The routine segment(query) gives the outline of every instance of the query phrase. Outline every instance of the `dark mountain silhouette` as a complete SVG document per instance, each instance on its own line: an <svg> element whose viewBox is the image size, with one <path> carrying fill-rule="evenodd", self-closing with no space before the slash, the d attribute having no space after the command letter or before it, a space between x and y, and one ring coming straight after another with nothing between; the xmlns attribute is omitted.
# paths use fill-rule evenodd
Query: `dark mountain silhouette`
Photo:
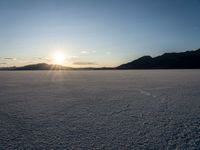
<svg viewBox="0 0 200 150"><path fill-rule="evenodd" d="M37 64L29 65L21 67L16 67L13 69L11 70L63 70L72 69L70 67L66 67L59 65L51 64L53 65L44 63L41 63Z"/></svg>
<svg viewBox="0 0 200 150"><path fill-rule="evenodd" d="M27 70L109 70L114 68L101 67L103 68L94 68L90 67L84 68L77 68L67 67L60 65L53 64L39 63L40 64L35 64L19 67L8 67L0 68L1 71L11 70L12 71L18 71L22 70L20 71Z"/></svg>
<svg viewBox="0 0 200 150"><path fill-rule="evenodd" d="M120 66L113 68L104 67L100 68L77 68L67 67L59 65L42 63L29 65L21 67L10 67L0 68L0 70L104 70L123 69L200 69L200 49L193 51L189 51L177 53L166 53L160 56L155 57L153 58L150 56L144 56L138 59L128 63L120 65Z"/></svg>
<svg viewBox="0 0 200 150"><path fill-rule="evenodd" d="M118 69L200 69L200 49L197 50L193 51L189 51L177 53L166 53L160 56L158 56L153 58L150 56L144 56L138 59L133 61L126 64L123 64L115 68Z"/></svg>

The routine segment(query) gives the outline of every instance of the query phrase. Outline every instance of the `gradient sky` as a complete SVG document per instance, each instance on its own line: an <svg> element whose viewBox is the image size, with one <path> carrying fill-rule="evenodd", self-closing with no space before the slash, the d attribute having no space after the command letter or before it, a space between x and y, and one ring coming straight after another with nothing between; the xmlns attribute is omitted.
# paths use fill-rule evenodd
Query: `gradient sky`
<svg viewBox="0 0 200 150"><path fill-rule="evenodd" d="M176 52L200 48L200 0L0 0L0 66L17 66L35 63L44 62L51 63L51 56L57 51L61 51L66 54L66 59L64 65L77 67L84 66L82 67L91 66L95 67L104 66L115 66L135 59L143 55L157 56L165 52Z"/></svg>

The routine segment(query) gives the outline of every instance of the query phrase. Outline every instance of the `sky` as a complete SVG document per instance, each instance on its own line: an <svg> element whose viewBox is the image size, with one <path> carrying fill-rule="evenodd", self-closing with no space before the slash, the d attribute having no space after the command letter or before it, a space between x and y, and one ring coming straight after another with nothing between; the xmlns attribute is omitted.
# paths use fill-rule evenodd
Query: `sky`
<svg viewBox="0 0 200 150"><path fill-rule="evenodd" d="M194 50L200 48L200 0L0 0L0 67L11 66L19 66L43 62L48 63L56 63L57 59L62 59L62 65L76 67L113 67L133 60L144 55L158 56L166 52L177 52L189 50Z"/></svg>

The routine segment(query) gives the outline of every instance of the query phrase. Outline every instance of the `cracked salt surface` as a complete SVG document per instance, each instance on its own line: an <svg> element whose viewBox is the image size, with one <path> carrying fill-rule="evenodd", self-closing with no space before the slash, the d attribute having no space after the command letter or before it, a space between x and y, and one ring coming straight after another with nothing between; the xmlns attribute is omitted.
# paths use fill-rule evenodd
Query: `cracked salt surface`
<svg viewBox="0 0 200 150"><path fill-rule="evenodd" d="M0 149L200 149L200 70L139 70L131 71L63 71L9 72L0 72Z"/></svg>

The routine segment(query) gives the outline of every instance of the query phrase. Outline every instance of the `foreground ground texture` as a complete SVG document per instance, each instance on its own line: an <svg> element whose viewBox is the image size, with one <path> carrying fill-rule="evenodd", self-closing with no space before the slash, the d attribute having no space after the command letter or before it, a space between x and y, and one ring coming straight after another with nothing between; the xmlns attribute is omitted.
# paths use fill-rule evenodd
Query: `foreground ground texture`
<svg viewBox="0 0 200 150"><path fill-rule="evenodd" d="M132 71L56 71L14 72L0 72L0 149L98 149L200 149L200 70L153 70L139 71L136 70Z"/></svg>

